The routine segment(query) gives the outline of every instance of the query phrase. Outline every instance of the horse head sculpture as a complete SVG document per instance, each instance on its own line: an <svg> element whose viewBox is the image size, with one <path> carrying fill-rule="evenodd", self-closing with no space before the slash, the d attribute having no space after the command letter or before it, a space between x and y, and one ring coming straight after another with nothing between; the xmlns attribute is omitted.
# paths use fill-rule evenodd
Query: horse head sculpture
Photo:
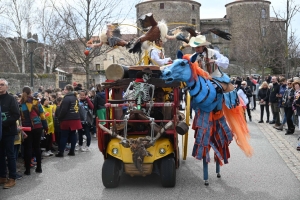
<svg viewBox="0 0 300 200"><path fill-rule="evenodd" d="M161 78L167 83L171 83L174 81L181 81L188 82L192 74L191 68L190 68L188 60L182 59L178 59L174 61L171 66L169 66L163 70Z"/></svg>
<svg viewBox="0 0 300 200"><path fill-rule="evenodd" d="M197 58L197 54L189 55L190 54L183 55L181 51L178 51L177 55L178 59L174 61L172 65L169 66L162 71L162 75L161 77L166 83L170 83L174 81L181 81L186 82L187 86L190 88L189 93L193 97L192 106L194 110L200 109L206 112L210 112L214 110L221 110L222 106L222 93L215 89L218 87L215 84L211 79L210 75L205 71L199 67L197 62L195 62L196 58Z"/></svg>
<svg viewBox="0 0 300 200"><path fill-rule="evenodd" d="M190 60L193 59L193 60L196 58L193 57L189 58L189 55L186 55L185 58L183 58L184 56L181 51L178 51L177 55L177 59L169 66L162 71L162 75L161 77L166 83L170 83L174 81L179 81L188 82L190 79L192 75L192 70L190 66Z"/></svg>

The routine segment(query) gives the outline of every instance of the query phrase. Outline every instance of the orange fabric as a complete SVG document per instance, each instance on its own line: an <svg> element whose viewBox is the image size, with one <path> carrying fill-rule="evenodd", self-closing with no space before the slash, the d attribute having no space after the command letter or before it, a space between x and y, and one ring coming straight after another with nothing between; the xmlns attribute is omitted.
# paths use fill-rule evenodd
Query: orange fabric
<svg viewBox="0 0 300 200"><path fill-rule="evenodd" d="M223 102L223 112L226 118L226 120L228 124L234 135L237 144L244 152L248 157L252 156L253 152L253 148L250 146L249 141L250 137L248 127L244 117L243 107L241 105L234 107L236 108L228 109L227 107Z"/></svg>
<svg viewBox="0 0 300 200"><path fill-rule="evenodd" d="M191 54L185 54L183 57L183 59L185 59L189 61L190 67L192 71L192 76L194 80L198 80L198 76L204 77L206 79L211 79L210 75L205 71L199 67L198 62L191 63L190 60L190 58Z"/></svg>

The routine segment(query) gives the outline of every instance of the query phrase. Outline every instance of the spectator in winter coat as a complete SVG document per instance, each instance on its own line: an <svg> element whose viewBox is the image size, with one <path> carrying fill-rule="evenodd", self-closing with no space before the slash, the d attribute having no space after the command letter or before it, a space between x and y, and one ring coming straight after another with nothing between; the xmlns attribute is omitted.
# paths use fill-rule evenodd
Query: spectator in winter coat
<svg viewBox="0 0 300 200"><path fill-rule="evenodd" d="M252 87L252 99L251 103L252 107L252 110L255 110L256 108L256 97L258 89L257 81L252 77L254 76L250 76L249 79L251 83ZM247 83L248 85L248 80Z"/></svg>
<svg viewBox="0 0 300 200"><path fill-rule="evenodd" d="M0 122L2 125L2 130L0 130L2 133L2 140L0 137L0 184L4 184L3 188L10 188L15 185L16 173L16 160L14 152L14 144L15 136L17 133L17 128L16 121L20 118L19 108L18 104L14 97L7 93L8 87L8 82L4 79L0 79L0 100L1 114L2 122ZM8 179L7 179L7 168L8 170Z"/></svg>
<svg viewBox="0 0 300 200"><path fill-rule="evenodd" d="M31 95L31 91L30 87L25 86L23 90L22 96L20 101L21 107L21 119L23 127L30 127L32 131L25 131L28 137L24 141L24 155L25 167L26 169L24 173L26 175L30 175L30 167L32 155L32 150L34 151L36 159L37 164L36 173L42 173L41 162L41 152L40 145L42 133L48 131L48 127L43 108L38 99L34 99Z"/></svg>
<svg viewBox="0 0 300 200"><path fill-rule="evenodd" d="M294 113L293 110L294 92L294 90L292 86L292 79L289 79L287 83L287 88L284 93L282 99L282 103L284 107L285 116L288 128L286 134L294 133L295 128L294 124L292 120L293 114Z"/></svg>
<svg viewBox="0 0 300 200"><path fill-rule="evenodd" d="M263 118L264 114L264 110L266 110L267 116L266 124L267 123L269 123L269 115L270 117L269 108L269 103L270 89L268 84L265 80L261 85L258 92L258 98L260 106L261 113L260 117L260 121L257 123L264 123Z"/></svg>
<svg viewBox="0 0 300 200"><path fill-rule="evenodd" d="M281 78L279 82L280 82L280 88L278 98L278 105L280 110L280 114L281 120L282 118L281 125L278 127L275 128L278 130L283 130L283 126L286 122L285 111L284 107L283 98L282 98L287 88L287 82L285 78Z"/></svg>
<svg viewBox="0 0 300 200"><path fill-rule="evenodd" d="M60 135L61 137L60 128L60 124L58 118L60 111L60 106L63 98L61 97L57 97L59 98L56 98L55 102L56 108L54 116L54 123L55 137L56 145L59 146L60 142Z"/></svg>
<svg viewBox="0 0 300 200"><path fill-rule="evenodd" d="M73 92L74 90L73 86L69 85L66 85L64 89L65 96L64 97L60 106L60 112L58 116L58 119L60 123L61 135L60 139L59 152L56 156L57 157L63 157L63 155L69 137L71 141L71 148L68 154L70 156L75 156L75 147L77 139L76 134L76 130L82 129L82 125L80 120L79 109L79 103L77 98L76 95L78 94Z"/></svg>
<svg viewBox="0 0 300 200"><path fill-rule="evenodd" d="M275 128L279 126L280 126L280 121L279 110L278 101L280 89L280 84L279 86L278 80L276 76L273 76L271 80L273 85L273 86L270 90L270 101L271 109L273 116L273 120L268 123L271 124L275 124Z"/></svg>
<svg viewBox="0 0 300 200"><path fill-rule="evenodd" d="M43 97L41 100L41 104L45 113L45 117L48 125L48 130L45 135L46 139L46 151L43 151L42 156L46 157L54 155L53 154L51 150L53 147L52 148L54 130L54 122L53 115L55 111L54 110L53 105L50 105L49 97Z"/></svg>
<svg viewBox="0 0 300 200"><path fill-rule="evenodd" d="M91 129L91 124L87 124L89 123L86 121L81 121L83 129L78 130L79 140L79 150L83 151L89 151L89 147L91 142L91 137L90 133ZM94 106L92 102L90 100L86 91L84 90L83 90L79 92L79 105L84 107L82 108L89 110L87 111L92 113ZM83 135L86 135L87 140L86 141L86 147L82 147L83 143Z"/></svg>
<svg viewBox="0 0 300 200"><path fill-rule="evenodd" d="M101 120L105 120L106 118L106 107L105 109L106 97L105 92L103 92L100 84L97 84L96 87L96 97L94 99L94 112L100 121ZM105 124L105 122L101 122L101 124Z"/></svg>
<svg viewBox="0 0 300 200"><path fill-rule="evenodd" d="M250 100L252 96L252 92L250 88L247 86L247 82L245 81L244 80L241 84L241 87L245 89L244 90L248 99L248 103L246 109L247 109L247 113L249 118L250 123L252 120L252 118L250 109L250 105L251 101Z"/></svg>
<svg viewBox="0 0 300 200"><path fill-rule="evenodd" d="M299 122L298 127L300 131L300 125L299 127L300 121L300 82L298 81L294 81L293 84L294 96L294 100L293 105L295 112L296 110L296 114L298 117L298 124ZM291 134L295 133L294 132L292 129L291 131L287 131L286 135Z"/></svg>

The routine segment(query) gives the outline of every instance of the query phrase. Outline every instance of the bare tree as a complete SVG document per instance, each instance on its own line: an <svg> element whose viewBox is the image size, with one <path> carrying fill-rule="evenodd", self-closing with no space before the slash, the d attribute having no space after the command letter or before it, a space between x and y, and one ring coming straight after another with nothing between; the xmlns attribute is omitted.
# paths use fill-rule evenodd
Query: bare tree
<svg viewBox="0 0 300 200"><path fill-rule="evenodd" d="M290 52L289 53L290 49L289 43L292 44L289 41L290 36L289 33L289 29L291 25L291 22L293 18L300 10L300 4L296 4L296 1L294 0L286 0L286 12L282 13L278 11L275 11L274 7L273 6L273 10L277 18L281 18L285 20L286 23L285 26L280 26L280 31L284 33L284 37L281 38L283 39L282 41L285 47L285 65L287 68L286 72L286 76L287 78L290 72L289 58Z"/></svg>
<svg viewBox="0 0 300 200"><path fill-rule="evenodd" d="M19 44L19 48L21 49L21 55L22 55L20 71L25 74L25 59L27 54L24 41L22 38L29 32L31 28L31 24L32 10L33 0L5 0L7 1L3 1L3 6L4 10L2 14L3 18L8 21L9 27L9 32L6 34L16 35L21 40L18 40Z"/></svg>
<svg viewBox="0 0 300 200"><path fill-rule="evenodd" d="M53 52L49 50L51 49L49 45L49 35L51 31L51 30L56 29L55 25L55 21L54 10L52 6L48 0L44 0L40 1L41 5L37 11L36 21L42 37L43 51L43 73L46 73L48 64L52 57ZM52 71L50 68L49 73L52 73Z"/></svg>
<svg viewBox="0 0 300 200"><path fill-rule="evenodd" d="M291 34L288 41L289 41L289 64L293 70L292 77L296 75L297 75L296 72L298 66L299 68L300 62L300 43L298 39L295 35L294 32L291 32Z"/></svg>
<svg viewBox="0 0 300 200"><path fill-rule="evenodd" d="M0 33L0 45L6 54L6 55L9 59L15 68L17 72L20 72L20 70L17 58L14 50L13 47L12 43L14 42L14 39L10 37L6 38Z"/></svg>
<svg viewBox="0 0 300 200"><path fill-rule="evenodd" d="M2 3L4 2L1 0L0 1L1 5L0 3L0 13L1 15L4 11L4 7Z"/></svg>
<svg viewBox="0 0 300 200"><path fill-rule="evenodd" d="M102 47L100 52L94 55L93 50L87 57L83 53L87 41L91 39L93 35L98 35L103 28L107 22L121 21L122 17L126 17L127 16L122 14L129 11L123 9L119 4L126 2L122 0L109 0L105 1L93 0L79 0L75 2L69 3L67 2L58 6L54 0L51 0L52 4L60 18L63 22L64 30L64 35L67 36L63 46L61 46L61 51L66 57L67 61L71 63L75 66L81 66L85 68L86 74L86 86L89 87L90 69L90 64L94 57L99 55L106 51L106 47ZM134 3L134 2L127 3L127 4Z"/></svg>

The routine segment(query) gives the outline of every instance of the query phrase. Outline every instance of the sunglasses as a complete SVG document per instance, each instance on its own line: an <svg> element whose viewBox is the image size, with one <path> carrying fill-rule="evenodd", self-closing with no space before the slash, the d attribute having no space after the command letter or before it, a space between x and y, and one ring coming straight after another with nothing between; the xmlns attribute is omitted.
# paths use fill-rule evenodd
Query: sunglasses
<svg viewBox="0 0 300 200"><path fill-rule="evenodd" d="M243 85L247 85L245 84L240 84Z"/></svg>
<svg viewBox="0 0 300 200"><path fill-rule="evenodd" d="M288 83L288 85L291 85L293 83Z"/></svg>

